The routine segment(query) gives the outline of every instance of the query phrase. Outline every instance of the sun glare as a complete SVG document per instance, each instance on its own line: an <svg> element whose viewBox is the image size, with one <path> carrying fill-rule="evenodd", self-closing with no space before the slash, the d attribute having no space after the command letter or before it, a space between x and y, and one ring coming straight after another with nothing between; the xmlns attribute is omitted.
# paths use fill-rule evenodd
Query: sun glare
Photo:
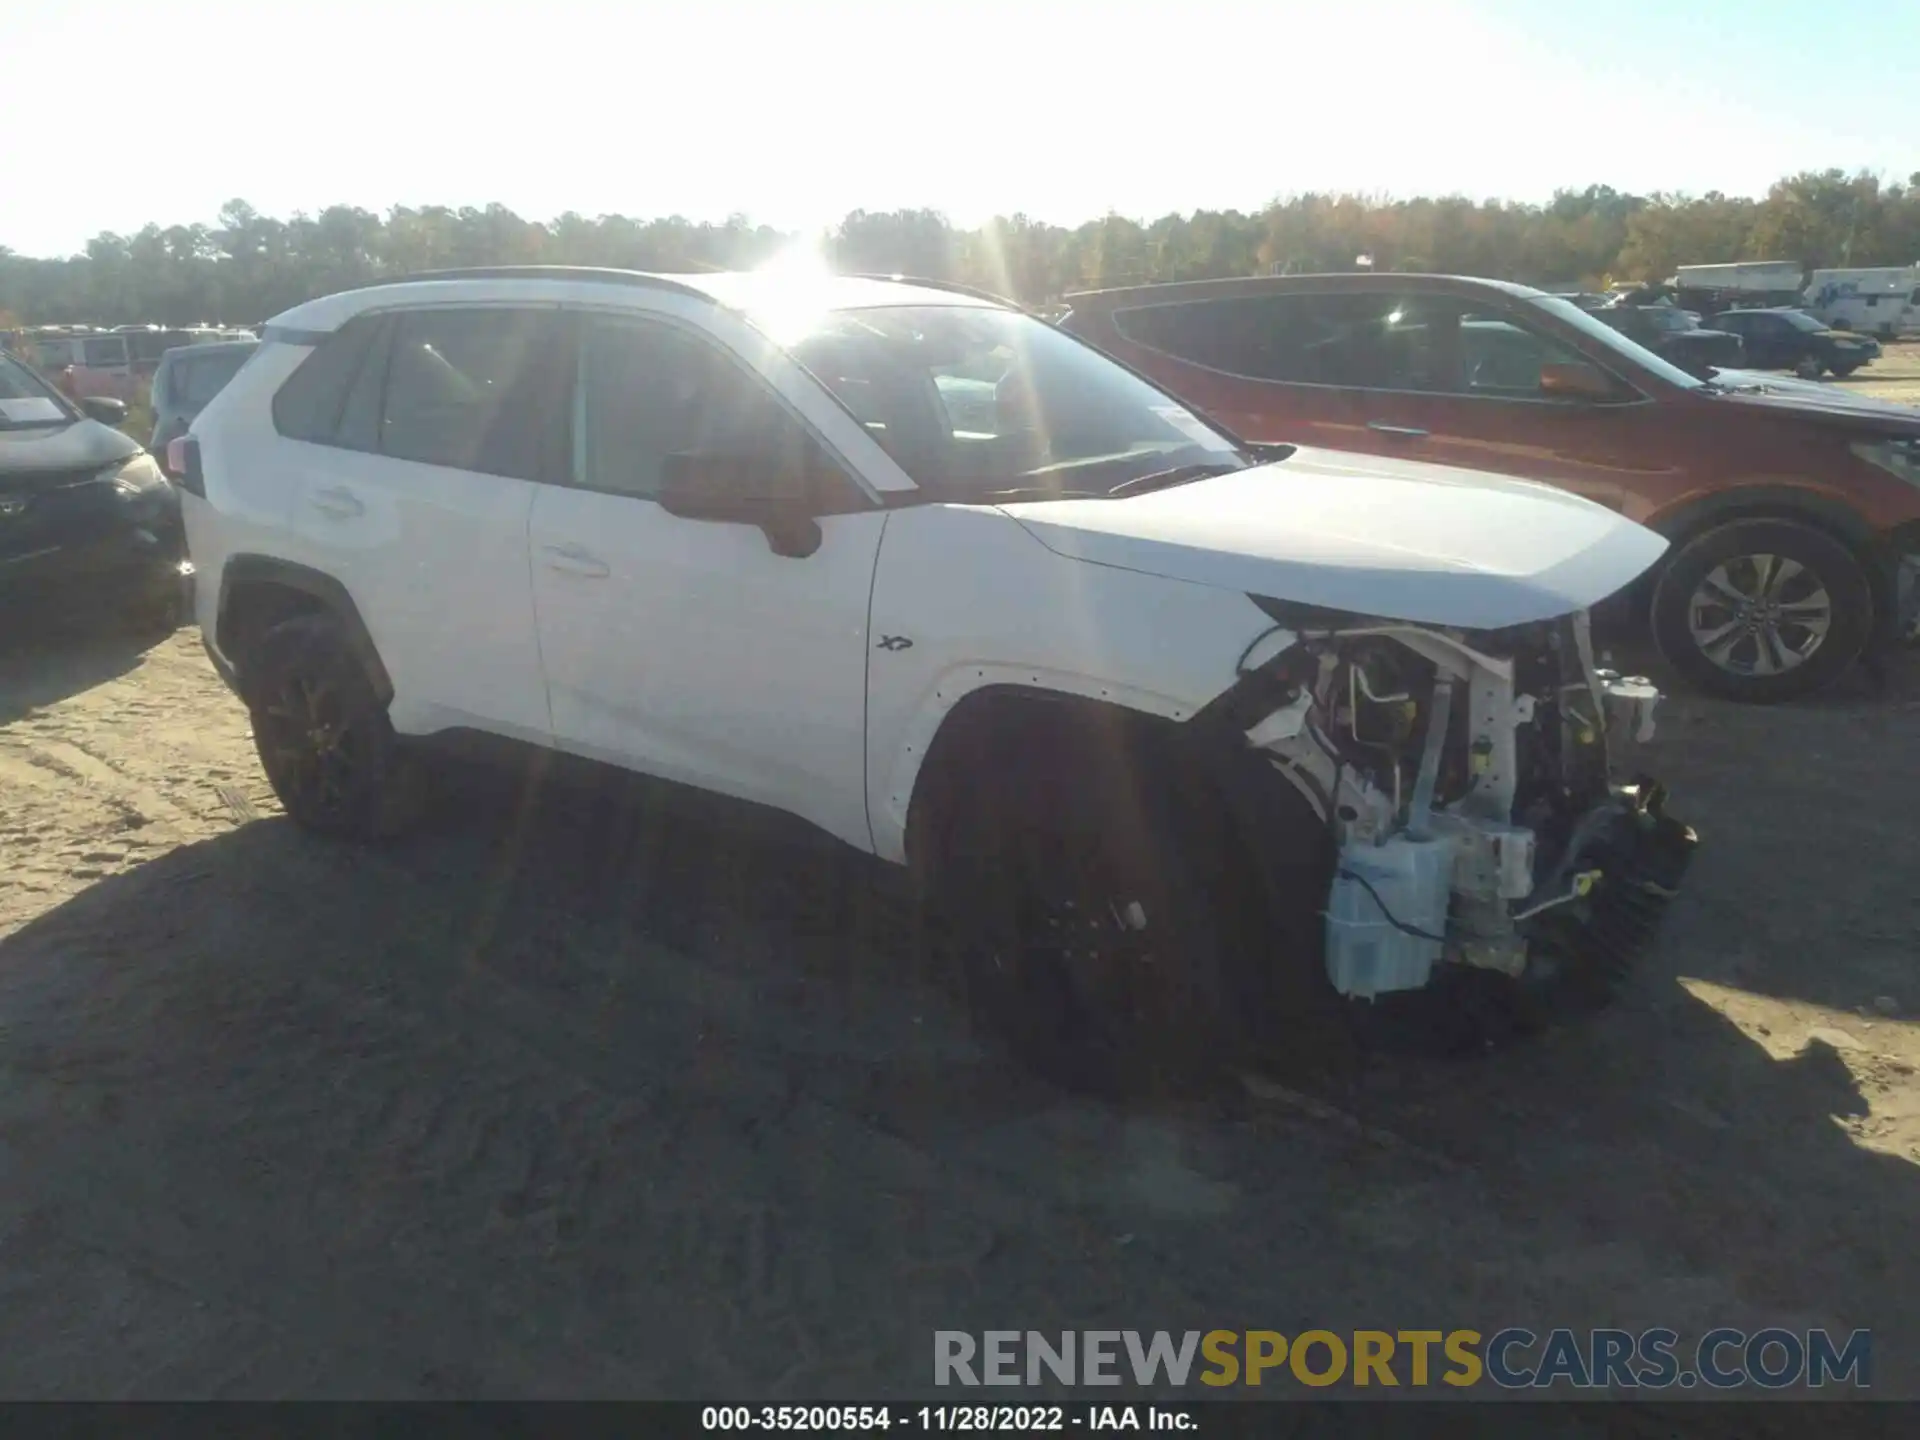
<svg viewBox="0 0 1920 1440"><path fill-rule="evenodd" d="M829 283L834 275L819 241L802 238L781 251L753 272L764 287L752 309L757 323L768 336L783 347L797 343L815 330L830 307Z"/></svg>

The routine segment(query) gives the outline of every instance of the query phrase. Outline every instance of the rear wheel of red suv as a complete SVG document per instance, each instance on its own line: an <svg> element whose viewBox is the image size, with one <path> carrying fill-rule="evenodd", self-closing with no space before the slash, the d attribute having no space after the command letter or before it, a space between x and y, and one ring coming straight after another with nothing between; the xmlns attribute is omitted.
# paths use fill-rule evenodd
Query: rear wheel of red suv
<svg viewBox="0 0 1920 1440"><path fill-rule="evenodd" d="M1698 688L1726 699L1766 704L1812 693L1831 683L1859 657L1872 633L1874 615L1871 585L1862 565L1844 544L1813 526L1786 519L1743 519L1709 530L1682 547L1668 563L1652 597L1652 631L1663 656Z"/></svg>

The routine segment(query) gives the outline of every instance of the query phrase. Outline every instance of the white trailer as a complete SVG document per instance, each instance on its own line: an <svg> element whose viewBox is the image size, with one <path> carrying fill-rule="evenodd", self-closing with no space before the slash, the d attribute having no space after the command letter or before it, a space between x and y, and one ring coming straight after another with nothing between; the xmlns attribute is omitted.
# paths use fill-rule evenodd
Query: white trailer
<svg viewBox="0 0 1920 1440"><path fill-rule="evenodd" d="M1889 338L1920 327L1920 266L1814 270L1803 295L1807 309L1828 324Z"/></svg>
<svg viewBox="0 0 1920 1440"><path fill-rule="evenodd" d="M1800 292L1804 283L1802 266L1796 261L1772 261L1678 266L1673 282L1676 288L1686 290L1772 294L1782 292Z"/></svg>

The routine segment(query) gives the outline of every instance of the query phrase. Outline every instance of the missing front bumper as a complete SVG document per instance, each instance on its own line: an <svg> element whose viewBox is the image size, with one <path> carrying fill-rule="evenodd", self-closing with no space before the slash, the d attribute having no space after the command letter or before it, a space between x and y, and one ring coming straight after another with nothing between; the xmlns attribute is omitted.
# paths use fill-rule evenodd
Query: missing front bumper
<svg viewBox="0 0 1920 1440"><path fill-rule="evenodd" d="M1665 788L1647 778L1617 789L1613 801L1601 812L1578 851L1562 868L1595 877L1580 900L1542 915L1529 931L1529 960L1520 980L1530 987L1561 987L1596 1000L1608 998L1624 981L1655 938L1671 901L1677 896L1698 845L1697 832L1666 812Z"/></svg>

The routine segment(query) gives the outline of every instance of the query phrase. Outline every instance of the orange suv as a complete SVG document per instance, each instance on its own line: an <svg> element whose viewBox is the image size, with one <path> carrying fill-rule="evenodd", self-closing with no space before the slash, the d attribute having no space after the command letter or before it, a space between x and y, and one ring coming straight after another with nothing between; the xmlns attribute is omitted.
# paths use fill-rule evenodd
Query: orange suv
<svg viewBox="0 0 1920 1440"><path fill-rule="evenodd" d="M1397 274L1350 274L1190 282L1071 294L1059 325L1153 379L1246 441L1290 443L1439 463L1539 480L1602 502L1670 538L1671 548L1632 597L1668 660L1701 689L1744 701L1777 701L1819 690L1871 648L1920 640L1920 410L1803 382L1704 381L1682 371L1565 300L1525 287L1481 279Z"/></svg>

